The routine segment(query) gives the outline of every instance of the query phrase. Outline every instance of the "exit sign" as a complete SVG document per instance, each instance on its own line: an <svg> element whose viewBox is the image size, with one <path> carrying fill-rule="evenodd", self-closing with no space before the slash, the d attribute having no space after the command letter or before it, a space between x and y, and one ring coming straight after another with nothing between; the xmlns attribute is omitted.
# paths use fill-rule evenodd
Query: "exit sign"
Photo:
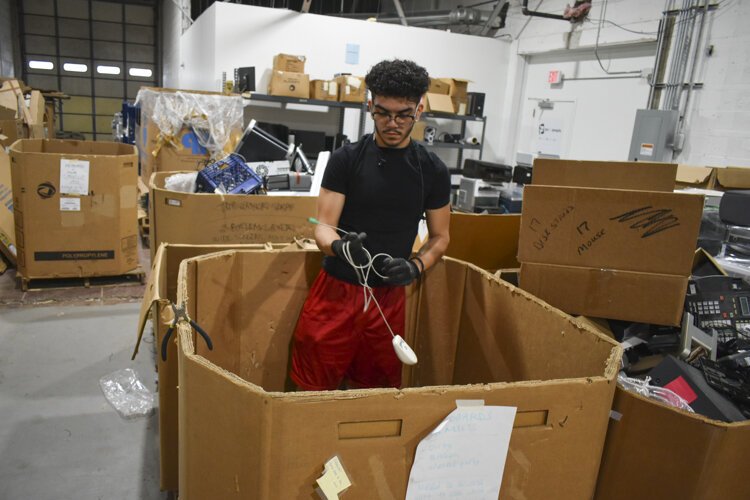
<svg viewBox="0 0 750 500"><path fill-rule="evenodd" d="M548 83L551 84L557 84L561 83L563 76L560 70L553 70L548 72Z"/></svg>

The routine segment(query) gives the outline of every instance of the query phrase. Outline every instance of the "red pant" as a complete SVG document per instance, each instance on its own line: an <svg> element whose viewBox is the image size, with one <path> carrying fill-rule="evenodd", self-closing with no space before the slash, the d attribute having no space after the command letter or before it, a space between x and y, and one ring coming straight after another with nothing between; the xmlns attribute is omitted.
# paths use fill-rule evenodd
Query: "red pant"
<svg viewBox="0 0 750 500"><path fill-rule="evenodd" d="M363 288L340 280L321 270L310 291L302 310L295 330L292 357L291 379L301 388L307 390L336 390L345 378L357 386L366 388L385 387L399 387L401 383L401 364L392 347L392 338L374 302L370 303L367 311L363 311L364 303ZM405 293L403 287L376 287L373 292L395 334L403 334L405 319Z"/></svg>

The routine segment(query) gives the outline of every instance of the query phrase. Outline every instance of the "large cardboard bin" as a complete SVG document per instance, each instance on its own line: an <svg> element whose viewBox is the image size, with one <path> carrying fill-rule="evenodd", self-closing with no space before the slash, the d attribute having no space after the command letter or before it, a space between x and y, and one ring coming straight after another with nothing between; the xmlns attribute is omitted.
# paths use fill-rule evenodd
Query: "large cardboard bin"
<svg viewBox="0 0 750 500"><path fill-rule="evenodd" d="M321 264L321 253L294 251L244 252L236 251L189 259L182 262L178 298L213 339L213 351L185 325L178 328L180 497L188 500L209 498L310 499L325 462L337 453L353 484L345 496L360 499L403 499L417 444L456 407L456 400L483 400L485 404L518 407L499 498L550 498L579 500L593 495L622 348L591 328L575 324L572 318L471 264L448 258L429 270L418 285L407 288L406 338L419 357L417 366L404 370L404 388L313 392L283 392L291 387L288 377L290 342L299 312Z"/></svg>
<svg viewBox="0 0 750 500"><path fill-rule="evenodd" d="M157 172L152 175L149 186L150 196L149 212L151 229L149 236L152 258L161 243L190 244L194 245L288 243L296 239L313 237L314 226L308 221L308 217L315 217L317 212L317 197L307 196L227 195L201 193L184 193L165 189L165 179L175 172Z"/></svg>
<svg viewBox="0 0 750 500"><path fill-rule="evenodd" d="M121 275L138 267L136 203L137 155L134 146L121 143L107 142L24 139L15 142L10 149L18 272L25 279L65 277L85 277Z"/></svg>
<svg viewBox="0 0 750 500"><path fill-rule="evenodd" d="M613 408L615 418L610 421L596 494L596 500L669 499L692 500L716 499L727 500L745 500L750 498L750 483L744 473L750 456L750 421L730 423L720 422L673 408L617 387Z"/></svg>
<svg viewBox="0 0 750 500"><path fill-rule="evenodd" d="M534 169L534 184L524 187L524 200L519 239L520 283L521 287L567 313L664 325L680 325L685 295L702 214L703 196L673 192L677 165L656 163L596 162L536 159Z"/></svg>
<svg viewBox="0 0 750 500"><path fill-rule="evenodd" d="M161 343L174 318L171 304L177 302L177 289L179 264L185 259L216 252L237 249L260 251L286 247L286 244L228 245L184 245L162 244L157 251L152 266L141 305L137 334L138 338L133 355L133 359L137 355L147 321L151 317L157 349L157 359L159 411L160 473L160 486L162 490L173 491L178 490L178 443L177 388L177 351L175 343L169 343L166 360L162 360L160 353Z"/></svg>

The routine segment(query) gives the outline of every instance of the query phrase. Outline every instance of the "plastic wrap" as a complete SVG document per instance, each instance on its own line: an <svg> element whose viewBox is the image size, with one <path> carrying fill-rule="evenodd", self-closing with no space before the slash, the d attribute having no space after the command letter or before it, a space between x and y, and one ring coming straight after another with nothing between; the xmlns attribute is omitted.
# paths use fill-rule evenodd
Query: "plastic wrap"
<svg viewBox="0 0 750 500"><path fill-rule="evenodd" d="M160 132L157 141L160 147L166 144L177 145L176 137L184 126L192 129L201 145L207 149L212 159L224 157L233 132L241 132L243 127L243 101L240 95L200 94L180 91L172 92L141 87L137 95L135 104L141 107L141 116L145 116L157 126Z"/></svg>
<svg viewBox="0 0 750 500"><path fill-rule="evenodd" d="M690 406L685 399L667 388L650 385L650 377L646 377L645 380L627 377L621 373L618 376L618 385L622 388L628 391L633 392L676 408L692 413L695 412Z"/></svg>
<svg viewBox="0 0 750 500"><path fill-rule="evenodd" d="M172 191L191 193L196 192L196 184L198 172L192 172L188 173L180 173L171 175L165 178L165 189Z"/></svg>
<svg viewBox="0 0 750 500"><path fill-rule="evenodd" d="M129 419L150 414L154 407L154 395L140 380L136 371L130 368L126 368L111 373L99 379L100 386L105 397L122 418Z"/></svg>

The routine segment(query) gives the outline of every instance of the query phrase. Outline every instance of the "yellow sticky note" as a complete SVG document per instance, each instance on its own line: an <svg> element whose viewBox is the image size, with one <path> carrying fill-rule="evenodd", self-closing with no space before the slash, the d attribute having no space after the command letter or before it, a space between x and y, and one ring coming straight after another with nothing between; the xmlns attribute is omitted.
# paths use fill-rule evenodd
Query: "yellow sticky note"
<svg viewBox="0 0 750 500"><path fill-rule="evenodd" d="M338 457L339 456L335 456L325 464L323 476L317 480L317 484L327 500L337 500L339 494L352 485Z"/></svg>

